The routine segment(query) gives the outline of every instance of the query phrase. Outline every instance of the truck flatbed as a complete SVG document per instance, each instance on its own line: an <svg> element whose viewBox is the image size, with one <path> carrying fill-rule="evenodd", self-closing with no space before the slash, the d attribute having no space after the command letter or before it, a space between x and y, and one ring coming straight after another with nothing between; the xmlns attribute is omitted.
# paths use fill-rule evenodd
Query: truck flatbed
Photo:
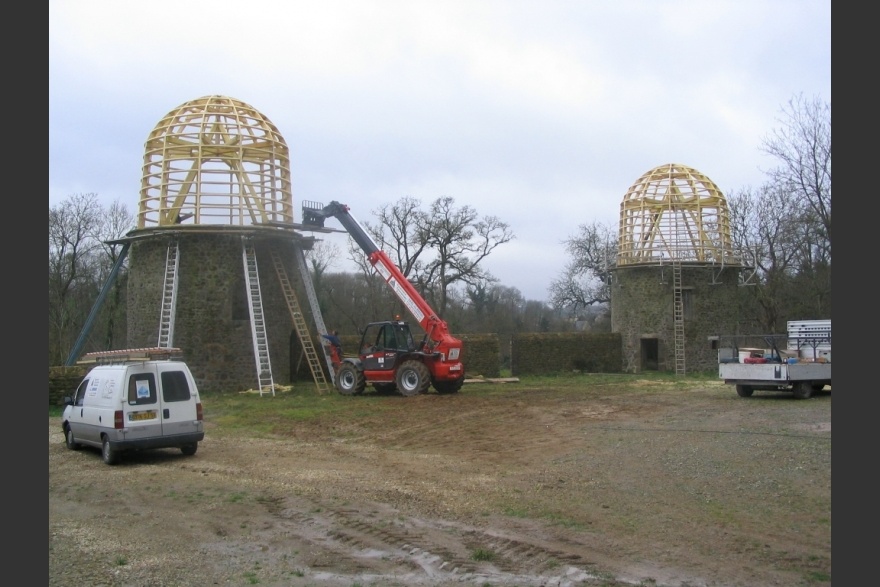
<svg viewBox="0 0 880 587"><path fill-rule="evenodd" d="M742 397L750 397L755 390L779 390L792 391L799 398L809 398L813 392L818 391L831 384L831 363L818 363L800 362L791 364L781 363L748 364L740 363L719 363L719 376L725 383L735 385L737 393Z"/></svg>
<svg viewBox="0 0 880 587"><path fill-rule="evenodd" d="M790 391L797 399L807 399L814 393L831 384L831 329L830 320L789 322L788 335L742 335L711 337L718 350L718 375L726 383L734 386L739 397L751 397L756 390Z"/></svg>

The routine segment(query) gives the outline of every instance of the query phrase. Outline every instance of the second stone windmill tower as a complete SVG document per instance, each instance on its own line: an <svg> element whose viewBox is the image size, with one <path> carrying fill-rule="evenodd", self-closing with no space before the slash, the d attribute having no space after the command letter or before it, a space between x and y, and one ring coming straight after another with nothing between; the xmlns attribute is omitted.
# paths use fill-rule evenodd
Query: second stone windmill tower
<svg viewBox="0 0 880 587"><path fill-rule="evenodd" d="M726 198L713 181L695 169L680 164L666 164L650 170L635 181L624 196L620 206L618 254L611 287L612 330L622 335L625 369L634 372L645 370L673 370L678 374L685 374L687 370L707 370L717 367L717 357L707 338L722 332L735 332L738 321L739 287L746 269L734 249L731 238L729 213Z"/></svg>
<svg viewBox="0 0 880 587"><path fill-rule="evenodd" d="M302 251L311 248L314 238L301 236L294 221L288 145L271 121L250 105L229 97L213 94L183 104L164 115L146 139L136 228L123 239L130 245L128 300L128 343L130 347L181 347L201 389L209 391L259 390L274 393L275 384L291 382L291 342L298 340L321 392L328 386L323 365L326 356L309 331L306 316L310 316L319 333L325 332L320 314L310 311L317 306L301 307L295 290L305 291L311 303L314 295ZM297 275L304 278L295 289Z"/></svg>

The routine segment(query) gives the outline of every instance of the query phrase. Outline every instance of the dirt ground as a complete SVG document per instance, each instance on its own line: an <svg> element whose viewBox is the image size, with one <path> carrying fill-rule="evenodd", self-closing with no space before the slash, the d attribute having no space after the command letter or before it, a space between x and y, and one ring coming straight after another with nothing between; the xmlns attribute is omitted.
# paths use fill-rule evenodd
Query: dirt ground
<svg viewBox="0 0 880 587"><path fill-rule="evenodd" d="M205 398L206 437L194 457L169 449L129 455L117 466L105 466L97 449L67 450L58 418L49 417L49 585L130 586L134 587L235 585L355 587L476 585L481 586L831 586L831 392L827 389L808 400L796 400L786 393L757 392L753 398L739 398L731 387L711 381L688 386L655 382L619 387L586 384L580 391L535 389L519 383L466 385L458 395L350 397L351 411L309 424L296 424L284 435L223 429L211 419L210 398ZM357 401L387 401L389 409L360 417Z"/></svg>

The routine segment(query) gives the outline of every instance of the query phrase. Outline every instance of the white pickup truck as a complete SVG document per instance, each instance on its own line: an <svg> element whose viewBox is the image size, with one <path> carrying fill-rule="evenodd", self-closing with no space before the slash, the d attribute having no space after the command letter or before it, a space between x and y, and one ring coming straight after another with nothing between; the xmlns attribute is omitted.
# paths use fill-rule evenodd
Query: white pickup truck
<svg viewBox="0 0 880 587"><path fill-rule="evenodd" d="M719 378L734 386L739 397L751 397L756 390L791 391L796 399L808 399L816 392L831 384L831 320L788 321L788 333L784 335L734 335L710 337L711 342L718 350Z"/></svg>

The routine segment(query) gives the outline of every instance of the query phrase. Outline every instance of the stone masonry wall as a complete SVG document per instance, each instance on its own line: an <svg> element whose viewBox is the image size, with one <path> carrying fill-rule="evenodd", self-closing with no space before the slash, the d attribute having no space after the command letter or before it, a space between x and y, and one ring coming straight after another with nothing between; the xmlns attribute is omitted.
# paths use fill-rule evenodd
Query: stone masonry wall
<svg viewBox="0 0 880 587"><path fill-rule="evenodd" d="M241 238L238 234L201 234L179 234L179 255L178 286L173 346L181 348L201 391L240 391L259 387L253 347ZM153 238L134 241L130 253L130 277L128 293L129 327L127 344L131 348L157 346L160 312L167 251L171 236L159 235ZM256 240L255 245L270 358L275 384L290 384L290 337L293 329L291 317L268 248L269 240ZM295 260L288 239L277 241L289 280L294 280Z"/></svg>
<svg viewBox="0 0 880 587"><path fill-rule="evenodd" d="M627 372L639 372L645 369L641 355L641 339L657 339L658 357L657 371L675 371L675 352L672 271L671 265L661 266L621 267L615 272L611 295L612 331L621 334L623 349L623 369ZM686 371L691 372L717 369L716 351L712 349L708 337L726 332L734 332L738 322L740 287L738 283L739 267L722 268L683 265L682 270L682 288L690 292L691 312L685 316L684 325Z"/></svg>

